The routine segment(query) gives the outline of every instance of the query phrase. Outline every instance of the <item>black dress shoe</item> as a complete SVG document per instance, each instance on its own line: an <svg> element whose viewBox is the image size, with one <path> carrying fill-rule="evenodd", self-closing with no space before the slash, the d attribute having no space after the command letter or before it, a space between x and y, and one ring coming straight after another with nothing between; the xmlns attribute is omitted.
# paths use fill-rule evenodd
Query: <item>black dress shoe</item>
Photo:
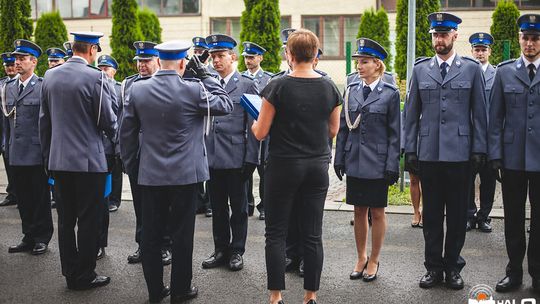
<svg viewBox="0 0 540 304"><path fill-rule="evenodd" d="M78 290L86 290L90 289L104 286L110 283L110 277L105 276L97 275L90 283L82 285L77 285L75 286L67 284L69 289Z"/></svg>
<svg viewBox="0 0 540 304"><path fill-rule="evenodd" d="M22 242L19 244L14 246L10 246L8 249L9 254L10 253L14 253L31 251L33 248L34 247L33 244L25 243L26 242Z"/></svg>
<svg viewBox="0 0 540 304"><path fill-rule="evenodd" d="M421 279L418 285L422 288L430 288L435 286L443 281L443 273L438 271L427 271L427 272Z"/></svg>
<svg viewBox="0 0 540 304"><path fill-rule="evenodd" d="M36 243L33 248L31 252L32 255L39 255L43 254L47 251L48 247L48 245L44 243Z"/></svg>
<svg viewBox="0 0 540 304"><path fill-rule="evenodd" d="M196 287L191 287L190 291L186 292L188 293L177 295L172 295L170 301L170 303L183 303L183 302L193 298L197 297L198 293L198 288Z"/></svg>
<svg viewBox="0 0 540 304"><path fill-rule="evenodd" d="M473 219L468 219L467 222L466 227L466 231L471 231L471 230L476 228L476 221Z"/></svg>
<svg viewBox="0 0 540 304"><path fill-rule="evenodd" d="M517 278L509 276L506 276L496 284L496 291L499 292L506 292L513 291L519 289L522 284L522 279ZM533 282L534 284L534 279Z"/></svg>
<svg viewBox="0 0 540 304"><path fill-rule="evenodd" d="M205 217L212 217L213 213L212 215L212 209L210 208L208 208L205 213Z"/></svg>
<svg viewBox="0 0 540 304"><path fill-rule="evenodd" d="M131 264L140 263L141 261L140 248L138 248L135 253L134 252L131 256L130 254L127 259L129 264Z"/></svg>
<svg viewBox="0 0 540 304"><path fill-rule="evenodd" d="M160 303L162 300L163 299L170 295L170 288L169 286L165 286L162 290L160 295L157 297L150 297L149 300L150 303Z"/></svg>
<svg viewBox="0 0 540 304"><path fill-rule="evenodd" d="M282 300L281 300L276 304L284 304L286 303Z"/></svg>
<svg viewBox="0 0 540 304"><path fill-rule="evenodd" d="M265 220L265 212L264 211L260 211L259 216L259 220Z"/></svg>
<svg viewBox="0 0 540 304"><path fill-rule="evenodd" d="M170 265L172 262L172 255L170 250L166 249L162 249L161 252L162 261L162 265L167 266L165 265Z"/></svg>
<svg viewBox="0 0 540 304"><path fill-rule="evenodd" d="M299 264L298 271L298 273L300 277L304 277L304 259L302 259Z"/></svg>
<svg viewBox="0 0 540 304"><path fill-rule="evenodd" d="M489 220L481 220L483 221L478 221L478 229L479 231L488 233L492 232L492 227L488 221Z"/></svg>
<svg viewBox="0 0 540 304"><path fill-rule="evenodd" d="M308 301L307 304L316 304L316 301L313 299L312 299Z"/></svg>
<svg viewBox="0 0 540 304"><path fill-rule="evenodd" d="M15 200L11 200L11 199L6 198L1 202L0 203L0 207L8 206L12 205L16 205L17 204Z"/></svg>
<svg viewBox="0 0 540 304"><path fill-rule="evenodd" d="M350 277L351 280L355 280L359 279L363 277L363 273L367 266L369 261L369 257L365 264L362 270L360 271L355 271L351 272Z"/></svg>
<svg viewBox="0 0 540 304"><path fill-rule="evenodd" d="M238 271L242 269L244 265L242 256L239 254L232 254L230 258L229 265L229 269L233 271Z"/></svg>
<svg viewBox="0 0 540 304"><path fill-rule="evenodd" d="M119 209L117 205L113 203L112 202L109 206L109 208L108 208L110 213L112 213L118 211L118 209Z"/></svg>
<svg viewBox="0 0 540 304"><path fill-rule="evenodd" d="M377 263L377 268L375 273L370 275L365 271L364 270L363 277L363 281L365 282L369 282L373 281L377 279L377 275L379 268L379 263Z"/></svg>
<svg viewBox="0 0 540 304"><path fill-rule="evenodd" d="M202 266L204 269L208 269L218 267L225 264L227 260L227 256L222 252L215 252L208 258L202 262Z"/></svg>
<svg viewBox="0 0 540 304"><path fill-rule="evenodd" d="M458 290L463 289L464 285L464 282L459 272L455 271L451 271L446 274L446 278L445 279L447 287L452 288L450 289Z"/></svg>
<svg viewBox="0 0 540 304"><path fill-rule="evenodd" d="M105 255L105 249L104 247L100 247L98 250L97 257L96 255L96 260L98 260L102 259Z"/></svg>

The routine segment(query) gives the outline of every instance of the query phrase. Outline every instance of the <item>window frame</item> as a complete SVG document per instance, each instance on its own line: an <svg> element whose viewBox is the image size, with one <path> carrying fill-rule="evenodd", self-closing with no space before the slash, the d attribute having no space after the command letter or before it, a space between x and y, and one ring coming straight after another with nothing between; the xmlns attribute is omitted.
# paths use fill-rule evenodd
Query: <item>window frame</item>
<svg viewBox="0 0 540 304"><path fill-rule="evenodd" d="M444 4L445 5L441 4L441 11L463 11L467 10L468 11L472 9L479 11L492 11L497 7L497 2L494 3L494 6L490 7L477 7L473 6L474 0L469 0L469 6L465 7L449 7L448 4L450 0L444 0ZM519 0L514 0L514 2L518 8L518 9L523 10L534 10L540 9L540 4L536 6L523 3L527 1ZM390 13L396 13L396 8L389 9L385 7L386 11ZM377 7L378 9L382 7L382 0L377 0Z"/></svg>

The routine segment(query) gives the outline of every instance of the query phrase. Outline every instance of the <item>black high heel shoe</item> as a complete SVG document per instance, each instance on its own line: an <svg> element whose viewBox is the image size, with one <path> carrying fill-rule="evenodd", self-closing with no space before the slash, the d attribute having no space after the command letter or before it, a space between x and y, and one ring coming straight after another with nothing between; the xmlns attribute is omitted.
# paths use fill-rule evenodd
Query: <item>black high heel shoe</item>
<svg viewBox="0 0 540 304"><path fill-rule="evenodd" d="M369 257L366 262L366 263L361 271L355 271L351 272L350 277L351 280L355 280L359 279L363 277L364 270L365 270L368 264L369 260Z"/></svg>
<svg viewBox="0 0 540 304"><path fill-rule="evenodd" d="M365 272L364 271L363 280L365 282L369 282L373 281L377 279L377 275L379 268L379 263L377 263L377 268L375 274L371 275L370 275ZM367 268L367 265L366 266Z"/></svg>

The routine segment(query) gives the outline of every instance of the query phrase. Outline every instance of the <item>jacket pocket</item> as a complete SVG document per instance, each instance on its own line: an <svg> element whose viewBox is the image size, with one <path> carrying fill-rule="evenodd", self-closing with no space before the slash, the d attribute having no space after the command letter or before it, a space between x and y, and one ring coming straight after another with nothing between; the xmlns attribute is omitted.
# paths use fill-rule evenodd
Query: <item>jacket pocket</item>
<svg viewBox="0 0 540 304"><path fill-rule="evenodd" d="M386 155L388 151L388 147L387 143L379 144L381 143L377 144L377 152L378 154L382 154Z"/></svg>
<svg viewBox="0 0 540 304"><path fill-rule="evenodd" d="M420 128L419 136L424 137L429 135L429 126L425 126Z"/></svg>
<svg viewBox="0 0 540 304"><path fill-rule="evenodd" d="M419 82L418 88L419 88L421 100L422 100L422 103L434 103L435 101L437 91L435 91L437 88L437 84L433 82Z"/></svg>
<svg viewBox="0 0 540 304"><path fill-rule="evenodd" d="M455 82L451 82L450 86L453 91L458 93L458 98L453 98L453 102L456 103L462 103L466 100L467 100L470 95L470 92L472 85L471 81L453 81Z"/></svg>
<svg viewBox="0 0 540 304"><path fill-rule="evenodd" d="M524 90L524 87L520 85L516 84L505 84L503 90L506 99L508 103L512 105L512 107L521 107L526 105L527 100L524 98L518 98L517 94L523 94ZM519 101L522 100L521 102Z"/></svg>
<svg viewBox="0 0 540 304"><path fill-rule="evenodd" d="M469 136L470 134L470 128L466 126L462 125L459 125L458 128L458 132L459 136Z"/></svg>

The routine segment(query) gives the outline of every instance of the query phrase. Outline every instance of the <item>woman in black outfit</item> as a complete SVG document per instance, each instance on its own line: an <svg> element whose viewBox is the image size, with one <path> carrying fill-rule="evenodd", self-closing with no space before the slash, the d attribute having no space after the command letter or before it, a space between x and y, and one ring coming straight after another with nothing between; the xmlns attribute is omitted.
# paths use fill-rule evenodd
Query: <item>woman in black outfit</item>
<svg viewBox="0 0 540 304"><path fill-rule="evenodd" d="M379 267L379 256L384 239L386 227L385 207L387 207L388 187L396 182L399 176L400 128L400 98L398 89L390 84L384 83L381 78L385 68L383 61L387 56L386 50L375 41L361 37L357 42L358 50L353 56L357 58L360 81L350 83L346 90L339 132L337 138L334 168L339 179L346 173L346 203L354 206L354 229L358 258L350 279L362 279L367 282L376 280ZM369 229L367 213L370 208L372 216L372 248L369 259L367 253L367 242Z"/></svg>
<svg viewBox="0 0 540 304"><path fill-rule="evenodd" d="M328 173L328 164L330 152L328 139L336 136L339 126L339 106L342 101L340 94L334 83L313 70L312 64L317 54L319 43L317 38L311 31L300 29L290 35L287 42L286 55L292 66L292 73L272 80L262 92L263 102L258 121L251 126L255 137L260 140L270 134L269 157L265 174L266 242L266 259L268 286L271 304L282 303L281 290L285 290L285 243L291 210L295 204L302 204L303 215L301 235L304 252L305 273L304 280L305 295L303 303L315 304L317 291L319 286L323 260L322 231L323 210L329 184ZM293 199L298 195L302 200Z"/></svg>

